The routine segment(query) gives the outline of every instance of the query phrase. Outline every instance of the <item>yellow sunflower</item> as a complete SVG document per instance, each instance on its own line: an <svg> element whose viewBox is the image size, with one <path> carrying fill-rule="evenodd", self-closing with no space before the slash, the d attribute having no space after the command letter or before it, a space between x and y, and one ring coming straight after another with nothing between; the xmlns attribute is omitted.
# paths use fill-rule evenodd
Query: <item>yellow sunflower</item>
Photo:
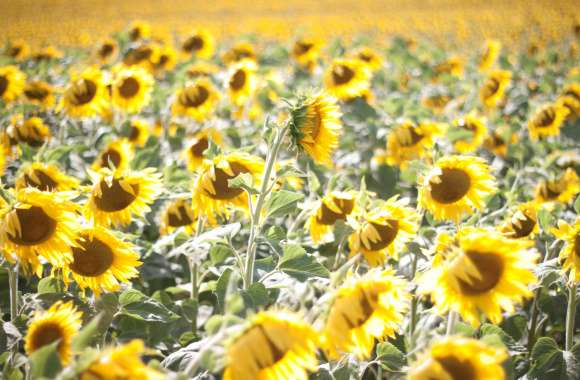
<svg viewBox="0 0 580 380"><path fill-rule="evenodd" d="M351 53L352 58L357 59L361 61L373 72L378 70L382 67L383 61L379 54L374 50L369 47L365 47L358 48L358 49Z"/></svg>
<svg viewBox="0 0 580 380"><path fill-rule="evenodd" d="M403 321L409 298L406 281L396 276L393 270L389 269L382 271L374 268L361 278L350 277L345 284L336 291L322 332L324 341L324 347L330 359L339 359L344 353L353 353L360 361L370 358L375 341L393 337L400 328Z"/></svg>
<svg viewBox="0 0 580 380"><path fill-rule="evenodd" d="M42 81L33 81L27 83L23 90L23 93L28 102L38 105L44 109L50 109L55 104L55 100L54 91L53 87L47 83Z"/></svg>
<svg viewBox="0 0 580 380"><path fill-rule="evenodd" d="M47 61L55 59L59 59L63 57L64 53L59 49L52 45L48 45L50 46L46 46L32 56L33 59L37 61Z"/></svg>
<svg viewBox="0 0 580 380"><path fill-rule="evenodd" d="M71 82L65 90L60 103L60 108L63 108L69 116L78 118L100 116L109 106L109 94L107 88L104 83L102 72L96 68L90 67L81 73L73 76Z"/></svg>
<svg viewBox="0 0 580 380"><path fill-rule="evenodd" d="M99 225L82 229L78 232L77 247L71 247L73 260L63 268L63 281L68 285L71 276L83 292L89 287L97 298L103 292L114 292L119 290L121 283L128 283L131 278L137 277L139 273L136 268L142 264L139 260L139 256L133 245L117 237L109 230Z"/></svg>
<svg viewBox="0 0 580 380"><path fill-rule="evenodd" d="M257 60L257 56L254 45L247 41L243 41L237 43L222 55L222 60L226 65L230 65L244 60L250 60L256 62Z"/></svg>
<svg viewBox="0 0 580 380"><path fill-rule="evenodd" d="M19 190L28 187L36 188L42 191L66 191L78 188L80 182L75 178L71 177L62 172L54 165L35 162L29 165L26 165L21 168L19 177L16 179L15 184L16 189Z"/></svg>
<svg viewBox="0 0 580 380"><path fill-rule="evenodd" d="M209 148L209 140L219 146L223 146L223 139L221 133L214 128L204 128L193 136L192 140L187 144L187 148L183 151L182 155L186 161L189 170L196 171L202 164L205 158L204 155L205 150Z"/></svg>
<svg viewBox="0 0 580 380"><path fill-rule="evenodd" d="M215 51L215 40L213 36L209 31L205 30L199 30L194 32L182 42L181 47L181 52L185 58L192 58L211 59Z"/></svg>
<svg viewBox="0 0 580 380"><path fill-rule="evenodd" d="M503 125L490 132L484 140L483 143L483 147L494 154L498 156L503 157L507 156L509 146L518 143L518 137L516 133L511 133L508 126Z"/></svg>
<svg viewBox="0 0 580 380"><path fill-rule="evenodd" d="M298 63L298 65L307 70L312 71L316 64L319 58L322 45L321 41L314 39L306 38L302 38L295 41L292 48L291 53L292 58Z"/></svg>
<svg viewBox="0 0 580 380"><path fill-rule="evenodd" d="M264 162L260 157L254 156L245 153L237 152L224 155L220 155L210 160L205 160L199 170L199 174L195 180L193 187L192 206L198 215L206 216L211 223L215 223L215 215L228 216L228 208L234 207L246 211L248 210L248 194L241 188L231 188L227 182L241 174L248 173L253 179L255 185L259 185L260 177L264 167Z"/></svg>
<svg viewBox="0 0 580 380"><path fill-rule="evenodd" d="M316 355L316 349L319 339L317 333L297 316L287 312L277 311L275 312L261 312L255 315L251 320L248 327L227 346L226 367L223 377L224 380L241 380L250 379L273 380L283 379L308 380L308 371L315 371L318 363Z"/></svg>
<svg viewBox="0 0 580 380"><path fill-rule="evenodd" d="M367 65L359 60L347 59L335 59L324 75L324 85L329 94L340 100L350 100L368 94L370 87L371 72Z"/></svg>
<svg viewBox="0 0 580 380"><path fill-rule="evenodd" d="M441 114L445 109L445 107L449 104L452 99L450 96L442 94L434 94L429 96L423 97L421 100L422 105L437 114Z"/></svg>
<svg viewBox="0 0 580 380"><path fill-rule="evenodd" d="M256 72L257 68L255 62L247 59L233 64L230 68L227 78L226 87L231 103L239 107L244 106L253 95L256 90L257 82Z"/></svg>
<svg viewBox="0 0 580 380"><path fill-rule="evenodd" d="M444 124L433 122L423 122L416 124L410 121L406 121L392 129L387 138L385 159L387 164L392 166L396 165L403 169L407 167L409 161L431 156L431 151L435 143L435 139L440 136L446 128Z"/></svg>
<svg viewBox="0 0 580 380"><path fill-rule="evenodd" d="M134 146L141 147L146 143L150 135L150 131L151 127L146 121L138 119L130 120L128 136L126 138L128 142Z"/></svg>
<svg viewBox="0 0 580 380"><path fill-rule="evenodd" d="M117 43L114 39L108 38L99 43L96 49L95 54L98 60L102 63L108 63L114 60L118 53L119 48Z"/></svg>
<svg viewBox="0 0 580 380"><path fill-rule="evenodd" d="M168 45L161 45L155 51L151 60L155 72L170 71L175 67L177 60L177 55L173 47Z"/></svg>
<svg viewBox="0 0 580 380"><path fill-rule="evenodd" d="M483 53L479 60L479 68L481 71L485 71L489 69L494 65L498 58L500 54L502 46L500 41L494 40L486 40L485 47Z"/></svg>
<svg viewBox="0 0 580 380"><path fill-rule="evenodd" d="M125 54L123 58L123 64L128 67L135 67L133 66L141 67L149 72L153 72L155 67L154 61L157 54L158 48L157 46L149 43L144 43L137 46L130 48Z"/></svg>
<svg viewBox="0 0 580 380"><path fill-rule="evenodd" d="M563 175L559 178L555 180L544 180L539 183L538 184L535 189L535 200L539 203L555 202L568 203L575 199L575 197L580 191L580 179L573 168L567 168Z"/></svg>
<svg viewBox="0 0 580 380"><path fill-rule="evenodd" d="M485 197L493 193L496 189L494 177L489 172L489 168L484 159L478 157L462 156L450 156L441 158L436 162L434 167L427 175L420 179L418 201L420 207L428 210L438 220L451 220L458 223L465 214L472 214L475 209L482 209L485 205Z"/></svg>
<svg viewBox="0 0 580 380"><path fill-rule="evenodd" d="M16 257L22 263L27 265L40 277L42 270L38 255L54 266L61 267L73 259L69 248L76 245L75 239L79 224L77 215L78 207L70 200L75 197L75 193L65 192L54 193L42 192L35 188L24 188L16 192L15 196L16 200L14 204L4 205L0 213L2 220L0 227L0 240L6 258L13 263Z"/></svg>
<svg viewBox="0 0 580 380"><path fill-rule="evenodd" d="M488 131L485 118L477 116L473 111L463 117L457 118L452 125L456 128L460 128L470 135L468 137L455 140L454 145L455 150L462 154L474 152L482 145L484 140L487 135Z"/></svg>
<svg viewBox="0 0 580 380"><path fill-rule="evenodd" d="M161 380L166 379L165 375L155 369L147 367L140 358L146 352L146 348L141 340L133 340L123 345L114 348L110 348L99 354L98 358L91 363L80 375L80 380L116 380L120 379L129 380Z"/></svg>
<svg viewBox="0 0 580 380"><path fill-rule="evenodd" d="M189 234L193 234L196 228L195 223L197 218L193 209L191 206L191 201L184 198L178 198L167 204L161 215L160 233L163 235L169 234L178 228L183 227L184 231Z"/></svg>
<svg viewBox="0 0 580 380"><path fill-rule="evenodd" d="M451 57L444 60L444 61L440 62L434 66L433 71L438 75L444 74L451 75L459 77L463 75L464 69L464 61L462 58L454 56L456 57Z"/></svg>
<svg viewBox="0 0 580 380"><path fill-rule="evenodd" d="M419 291L423 294L428 294L435 305L436 312L442 315L455 310L466 322L478 327L483 313L494 325L502 321L502 312L506 311L509 315L514 312L514 304L519 303L533 294L530 288L536 281L534 270L539 255L530 249L534 243L527 239L510 239L494 229L468 227L456 236L456 241L443 253L438 265L434 266L421 276Z"/></svg>
<svg viewBox="0 0 580 380"><path fill-rule="evenodd" d="M345 221L354 210L356 205L356 192L352 191L345 192L343 191L332 191L321 199L313 209L307 224L307 228L309 228L311 237L314 243L319 243L326 240L329 236L335 223L339 220Z"/></svg>
<svg viewBox="0 0 580 380"><path fill-rule="evenodd" d="M118 170L126 170L129 166L134 155L133 147L128 139L123 138L118 140L117 140L110 143L99 153L92 165L92 170L98 170L102 168L115 168Z"/></svg>
<svg viewBox="0 0 580 380"><path fill-rule="evenodd" d="M560 129L564 123L569 112L569 110L564 106L555 102L554 104L548 104L539 109L528 122L528 131L532 141L536 141L540 138L552 136L558 136L560 133Z"/></svg>
<svg viewBox="0 0 580 380"><path fill-rule="evenodd" d="M151 28L149 24L145 22L139 20L132 22L127 31L130 40L134 42L137 41L149 38L151 34Z"/></svg>
<svg viewBox="0 0 580 380"><path fill-rule="evenodd" d="M98 225L107 226L125 226L130 224L133 216L141 218L146 213L150 211L149 205L155 201L162 191L161 175L152 168L148 168L137 172L122 172L118 170L114 172L105 168L97 172L89 171L89 175L94 185L85 207L85 214L89 220Z"/></svg>
<svg viewBox="0 0 580 380"><path fill-rule="evenodd" d="M186 73L189 78L193 79L199 77L203 77L210 76L216 74L220 71L219 67L213 64L205 62L192 63L192 64L188 66Z"/></svg>
<svg viewBox="0 0 580 380"><path fill-rule="evenodd" d="M22 93L25 86L26 76L18 67L11 65L8 66L0 67L0 97L5 103L9 103L17 99Z"/></svg>
<svg viewBox="0 0 580 380"><path fill-rule="evenodd" d="M45 144L51 137L51 132L49 128L40 117L30 117L24 120L21 114L17 114L12 117L11 122L7 130L7 132L11 139L16 142L25 143L32 147L37 148Z"/></svg>
<svg viewBox="0 0 580 380"><path fill-rule="evenodd" d="M172 107L172 113L176 116L185 116L190 117L200 122L205 120L215 111L219 98L219 94L210 80L205 77L201 77L188 84L182 89L177 92Z"/></svg>
<svg viewBox="0 0 580 380"><path fill-rule="evenodd" d="M580 117L580 83L573 83L566 86L562 94L558 100L558 103L566 107L569 111L568 116L571 118L576 118Z"/></svg>
<svg viewBox="0 0 580 380"><path fill-rule="evenodd" d="M20 61L28 57L30 53L30 47L25 41L21 40L15 40L9 42L4 51L5 55L12 58L17 61Z"/></svg>
<svg viewBox="0 0 580 380"><path fill-rule="evenodd" d="M560 253L560 260L564 261L563 267L565 271L570 271L569 281L572 283L575 282L580 282L580 219L577 218L573 225L569 225L565 221L561 220L558 221L558 228L552 228L551 233L559 239L563 240L566 243Z"/></svg>
<svg viewBox="0 0 580 380"><path fill-rule="evenodd" d="M433 343L428 351L420 355L418 360L412 365L409 371L409 380L504 380L506 375L502 365L508 358L508 354L504 348L496 348L474 339L456 336L443 338Z"/></svg>
<svg viewBox="0 0 580 380"><path fill-rule="evenodd" d="M80 329L82 324L82 312L78 311L72 302L65 303L58 301L51 306L48 311L40 312L36 312L29 326L25 339L25 349L27 354L30 355L39 349L56 341L60 340L57 347L59 357L62 364L67 365L71 360L73 355L71 345L74 337Z"/></svg>
<svg viewBox="0 0 580 380"><path fill-rule="evenodd" d="M493 108L499 105L499 103L503 101L505 92L511 81L512 73L505 70L493 70L488 76L480 89L479 93L481 102L488 108Z"/></svg>
<svg viewBox="0 0 580 380"><path fill-rule="evenodd" d="M387 259L387 255L397 260L407 243L416 235L418 228L419 217L416 211L412 208L408 207L408 199L400 199L396 196L386 201L371 211L364 214L361 222L353 223L354 231L348 238L351 257L361 252L367 262L372 266L376 266L383 265Z"/></svg>
<svg viewBox="0 0 580 380"><path fill-rule="evenodd" d="M113 105L120 109L129 113L135 113L140 112L143 108L149 104L154 84L154 79L149 73L142 68L138 67L132 67L118 70L115 74L115 77L112 83L112 101Z"/></svg>
<svg viewBox="0 0 580 380"><path fill-rule="evenodd" d="M341 117L342 115L335 99L324 93L319 93L310 96L306 96L300 99L297 104L291 111L290 131L293 141L299 148L304 149L309 156L316 162L328 167L332 167L332 153L339 147L339 138L342 131Z"/></svg>
<svg viewBox="0 0 580 380"><path fill-rule="evenodd" d="M510 238L518 239L527 238L533 238L539 231L539 226L537 216L538 205L534 202L527 202L518 205L515 211L500 227L500 231Z"/></svg>

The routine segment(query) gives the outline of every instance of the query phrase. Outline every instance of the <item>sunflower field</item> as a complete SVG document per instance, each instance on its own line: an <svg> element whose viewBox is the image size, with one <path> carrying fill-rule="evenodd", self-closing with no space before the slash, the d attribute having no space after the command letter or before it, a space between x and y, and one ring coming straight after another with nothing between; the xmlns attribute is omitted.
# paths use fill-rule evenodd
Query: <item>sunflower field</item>
<svg viewBox="0 0 580 380"><path fill-rule="evenodd" d="M159 379L292 380L402 379L421 380L580 379L580 217L580 21L552 40L535 35L517 42L492 38L435 42L426 35L415 37L361 33L348 38L301 32L279 39L260 34L219 36L210 27L158 34L147 21L135 21L97 41L76 45L54 43L38 46L23 39L9 38L0 49L0 379L155 380Z"/></svg>

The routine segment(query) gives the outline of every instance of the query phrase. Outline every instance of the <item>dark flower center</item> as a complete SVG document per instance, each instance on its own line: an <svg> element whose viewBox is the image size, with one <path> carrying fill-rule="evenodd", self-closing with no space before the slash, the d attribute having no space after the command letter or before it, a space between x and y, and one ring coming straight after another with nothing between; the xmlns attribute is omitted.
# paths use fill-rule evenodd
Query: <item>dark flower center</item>
<svg viewBox="0 0 580 380"><path fill-rule="evenodd" d="M58 340L63 338L63 334L61 330L60 326L54 323L46 323L41 325L37 331L33 334L31 338L32 344L32 350L35 351ZM62 344L62 339L58 346L60 347Z"/></svg>
<svg viewBox="0 0 580 380"><path fill-rule="evenodd" d="M91 102L95 96L97 92L97 86L93 81L85 79L81 79L73 85L72 98L72 103L77 106L81 106L87 104Z"/></svg>
<svg viewBox="0 0 580 380"><path fill-rule="evenodd" d="M398 142L400 146L405 147L411 147L417 145L417 143L421 141L424 137L423 135L417 133L416 128L412 127L405 127L401 128L397 128L395 131L395 135Z"/></svg>
<svg viewBox="0 0 580 380"><path fill-rule="evenodd" d="M49 93L47 89L36 86L34 86L24 90L24 93L27 98L31 100L38 100L40 101L46 98Z"/></svg>
<svg viewBox="0 0 580 380"><path fill-rule="evenodd" d="M483 97L486 98L490 97L497 93L497 90L498 92L500 86L500 82L495 78L488 78L485 82L483 88Z"/></svg>
<svg viewBox="0 0 580 380"><path fill-rule="evenodd" d="M297 42L294 46L293 50L295 55L300 56L308 52L314 47L314 43L301 42Z"/></svg>
<svg viewBox="0 0 580 380"><path fill-rule="evenodd" d="M183 50L187 52L199 51L200 50L204 47L204 43L203 39L199 36L192 36L185 41L182 46Z"/></svg>
<svg viewBox="0 0 580 380"><path fill-rule="evenodd" d="M114 51L114 47L113 45L109 43L106 43L102 45L98 52L99 56L102 58L106 58L110 56Z"/></svg>
<svg viewBox="0 0 580 380"><path fill-rule="evenodd" d="M534 124L538 127L542 128L549 127L554 121L556 117L556 114L553 108L550 107L543 110L537 115L534 121Z"/></svg>
<svg viewBox="0 0 580 380"><path fill-rule="evenodd" d="M452 380L476 380L476 371L472 364L468 361L459 359L455 357L450 352L450 356L436 358L437 361L452 378Z"/></svg>
<svg viewBox="0 0 580 380"><path fill-rule="evenodd" d="M321 203L321 212L317 215L316 220L319 224L326 225L332 225L338 220L345 220L347 215L351 213L354 207L354 199L348 199L334 198L334 204L339 208L341 212L337 213L329 208L325 203Z"/></svg>
<svg viewBox="0 0 580 380"><path fill-rule="evenodd" d="M453 168L442 169L442 174L437 177L441 182L435 183L432 179L430 183L431 191L431 197L439 203L448 204L456 202L462 199L466 195L470 188L471 180L469 176L465 171Z"/></svg>
<svg viewBox="0 0 580 380"><path fill-rule="evenodd" d="M36 182L36 180L33 180L32 177L27 174L23 176L26 186L36 188L42 191L53 191L57 189L58 183L49 176L42 171L34 169L34 176L41 182Z"/></svg>
<svg viewBox="0 0 580 380"><path fill-rule="evenodd" d="M511 224L513 231L513 236L517 238L521 238L526 237L530 235L534 229L536 225L536 221L528 215L522 212L523 213L519 213L524 216L524 219L520 218L512 220Z"/></svg>
<svg viewBox="0 0 580 380"><path fill-rule="evenodd" d="M114 260L114 254L112 250L108 245L94 237L93 236L92 241L88 235L82 235L83 240L78 241L80 247L72 247L73 257L73 261L70 265L70 268L77 274L87 277L96 277L106 272L111 266Z"/></svg>
<svg viewBox="0 0 580 380"><path fill-rule="evenodd" d="M397 237L399 224L397 220L389 219L385 224L371 223L372 227L369 226L368 228L374 227L377 231L380 237L380 240L374 242L369 240L369 248L374 251L380 250L385 248L389 246L395 239Z"/></svg>
<svg viewBox="0 0 580 380"><path fill-rule="evenodd" d="M378 302L379 294L376 292L370 291L370 295L364 288L360 288L360 295L356 301L353 300L353 310L350 311L356 312L357 315L361 314L360 317L353 320L348 312L341 312L342 317L346 323L349 329L353 329L362 326L370 318L374 311L374 305ZM354 306L358 303L358 307Z"/></svg>
<svg viewBox="0 0 580 380"><path fill-rule="evenodd" d="M209 97L211 93L203 86L196 85L188 88L180 94L179 98L179 102L186 107L192 108L196 108L204 104Z"/></svg>
<svg viewBox="0 0 580 380"><path fill-rule="evenodd" d="M123 80L123 81L119 87L119 94L124 98L128 99L134 97L139 91L140 85L138 81L133 77L128 77Z"/></svg>
<svg viewBox="0 0 580 380"><path fill-rule="evenodd" d="M129 66L137 64L141 62L150 58L153 52L151 48L147 46L141 46L137 48L129 51L125 56L123 60L125 64Z"/></svg>
<svg viewBox="0 0 580 380"><path fill-rule="evenodd" d="M7 89L9 84L8 79L4 76L0 76L0 96L2 96Z"/></svg>
<svg viewBox="0 0 580 380"><path fill-rule="evenodd" d="M188 213L187 209L185 205L179 205L176 210L171 210L173 211L168 212L168 224L172 227L178 227L190 225L193 222Z"/></svg>
<svg viewBox="0 0 580 380"><path fill-rule="evenodd" d="M332 74L333 82L337 85L343 85L350 82L353 77L355 76L355 72L351 69L345 65L338 65L332 70Z"/></svg>
<svg viewBox="0 0 580 380"><path fill-rule="evenodd" d="M114 212L123 210L129 206L136 198L139 192L139 185L135 184L131 186L135 194L135 195L128 192L120 185L120 181L117 179L113 179L110 188L104 180L102 180L99 185L101 190L101 197L94 196L94 202L99 209L106 212Z"/></svg>
<svg viewBox="0 0 580 380"><path fill-rule="evenodd" d="M209 197L219 200L228 200L234 198L239 195L243 193L243 188L230 188L228 182L230 180L243 173L249 173L250 171L244 166L236 162L230 162L229 164L232 171L234 175L229 175L221 169L216 167L215 170L215 180L213 181L213 185L215 190L215 194L211 194L211 193L204 189L204 193Z"/></svg>
<svg viewBox="0 0 580 380"><path fill-rule="evenodd" d="M247 76L245 71L240 69L239 71L238 69L230 79L229 84L230 88L237 91L243 88L246 82L246 78Z"/></svg>
<svg viewBox="0 0 580 380"><path fill-rule="evenodd" d="M467 295L479 295L487 292L494 288L499 282L503 273L504 267L502 260L499 256L492 253L483 253L475 251L468 251L464 253L467 257L476 268L479 275L478 277L470 277L470 282L459 278L457 280L462 292Z"/></svg>
<svg viewBox="0 0 580 380"><path fill-rule="evenodd" d="M100 166L103 167L107 167L112 168L113 164L115 168L117 168L121 165L122 158L121 154L117 151L113 149L108 149L108 150L102 153L100 157Z"/></svg>
<svg viewBox="0 0 580 380"><path fill-rule="evenodd" d="M17 245L31 246L40 244L51 238L55 233L57 225L57 221L48 216L42 208L37 206L33 206L27 209L17 209L11 212L16 213L16 217L20 225L20 236L13 236L8 234L9 239Z"/></svg>
<svg viewBox="0 0 580 380"><path fill-rule="evenodd" d="M206 137L202 137L195 143L190 147L190 151L193 156L196 157L203 157L203 154L205 150L209 148L209 142L207 138Z"/></svg>

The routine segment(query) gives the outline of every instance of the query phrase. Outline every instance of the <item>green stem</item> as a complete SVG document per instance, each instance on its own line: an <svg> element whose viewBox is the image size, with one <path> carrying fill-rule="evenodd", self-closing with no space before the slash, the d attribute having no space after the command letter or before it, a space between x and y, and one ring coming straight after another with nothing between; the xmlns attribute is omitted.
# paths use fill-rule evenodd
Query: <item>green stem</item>
<svg viewBox="0 0 580 380"><path fill-rule="evenodd" d="M248 249L246 258L244 278L244 288L248 289L253 282L253 275L256 251L256 239L261 226L261 213L265 200L267 196L271 173L277 158L278 153L288 129L286 125L281 132L279 131L274 141L273 147L268 152L259 195L254 209L252 213L250 231L250 236L248 242ZM247 195L251 198L251 193Z"/></svg>
<svg viewBox="0 0 580 380"><path fill-rule="evenodd" d="M191 287L191 294L190 296L192 300L198 301L199 293L199 286L198 282L199 274L199 264L197 258L189 258L190 269ZM196 229L196 233L195 237L198 238L202 231L204 221L202 217L198 217ZM197 311L193 318L192 325L192 332L197 335ZM197 304L195 309L197 310Z"/></svg>
<svg viewBox="0 0 580 380"><path fill-rule="evenodd" d="M569 285L569 295L567 312L566 317L566 335L565 350L570 352L572 349L574 338L575 322L576 300L576 295L577 287L575 281Z"/></svg>
<svg viewBox="0 0 580 380"><path fill-rule="evenodd" d="M11 322L15 321L17 317L18 311L18 263L12 267L9 267L8 271L8 275L10 292L10 304Z"/></svg>
<svg viewBox="0 0 580 380"><path fill-rule="evenodd" d="M414 339L413 337L416 326L417 318L418 298L414 291L412 295L410 315L409 330L409 341L411 342L410 346L413 347ZM417 268L418 258L418 253L412 253L413 255L411 272L410 281L413 282Z"/></svg>
<svg viewBox="0 0 580 380"><path fill-rule="evenodd" d="M448 336L452 335L454 331L455 324L457 320L457 313L454 311L450 311L448 315L447 325L446 330L446 334L444 335Z"/></svg>
<svg viewBox="0 0 580 380"><path fill-rule="evenodd" d="M531 352L535 343L536 337L536 332L539 313L537 303L540 295L541 287L539 286L534 293L534 297L531 308L531 316L530 325L528 333L528 352L531 356Z"/></svg>

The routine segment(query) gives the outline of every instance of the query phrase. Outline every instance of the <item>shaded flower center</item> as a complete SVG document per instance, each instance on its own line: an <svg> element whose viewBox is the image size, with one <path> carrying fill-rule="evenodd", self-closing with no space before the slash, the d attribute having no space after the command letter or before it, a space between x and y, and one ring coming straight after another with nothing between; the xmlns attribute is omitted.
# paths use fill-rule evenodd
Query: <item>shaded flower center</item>
<svg viewBox="0 0 580 380"><path fill-rule="evenodd" d="M366 228L374 228L380 236L380 240L376 241L369 241L369 249L375 251L383 249L387 247L394 241L397 236L399 228L399 224L397 220L390 219L385 222L387 224L380 224L372 222L369 224L372 225Z"/></svg>
<svg viewBox="0 0 580 380"><path fill-rule="evenodd" d="M405 127L403 128L399 128L395 129L395 136L400 146L405 147L411 147L417 145L425 136L417 133L416 128L412 127Z"/></svg>
<svg viewBox="0 0 580 380"><path fill-rule="evenodd" d="M542 128L549 127L554 121L556 117L556 114L553 108L550 107L543 110L537 115L534 121L534 124L538 127Z"/></svg>
<svg viewBox="0 0 580 380"><path fill-rule="evenodd" d="M141 38L141 33L142 35L141 28L137 27L130 30L129 36L132 41L135 41Z"/></svg>
<svg viewBox="0 0 580 380"><path fill-rule="evenodd" d="M435 183L433 179L429 182L431 189L431 197L439 203L448 204L456 202L462 199L466 195L470 188L471 180L468 174L461 169L449 168L442 169L442 174L437 177L439 179L439 183Z"/></svg>
<svg viewBox="0 0 580 380"><path fill-rule="evenodd" d="M243 88L246 82L247 76L245 71L240 69L239 71L238 69L230 79L229 84L230 88L237 91Z"/></svg>
<svg viewBox="0 0 580 380"><path fill-rule="evenodd" d="M479 275L478 277L470 276L469 281L459 278L457 280L462 293L469 295L479 295L493 289L499 282L503 273L504 265L500 257L492 253L483 253L475 251L467 251L465 254L467 258L475 267Z"/></svg>
<svg viewBox="0 0 580 380"><path fill-rule="evenodd" d="M569 89L564 92L564 96L569 96L579 101L580 101L580 93L574 92L573 90Z"/></svg>
<svg viewBox="0 0 580 380"><path fill-rule="evenodd" d="M347 66L345 65L337 65L337 66L333 68L332 73L333 82L338 85L342 85L350 82L353 77L355 76L355 72Z"/></svg>
<svg viewBox="0 0 580 380"><path fill-rule="evenodd" d="M133 142L138 140L141 134L140 130L137 126L133 125L131 125L128 139Z"/></svg>
<svg viewBox="0 0 580 380"><path fill-rule="evenodd" d="M81 106L87 104L91 102L95 96L97 92L97 88L96 84L92 81L87 79L81 79L73 85L72 97L71 102L77 106Z"/></svg>
<svg viewBox="0 0 580 380"><path fill-rule="evenodd" d="M111 266L114 260L114 254L112 250L108 245L94 237L91 241L89 237L90 236L82 235L83 240L78 241L80 247L72 247L73 257L73 261L70 265L70 268L77 274L87 277L96 277L106 272Z"/></svg>
<svg viewBox="0 0 580 380"><path fill-rule="evenodd" d="M353 308L341 312L341 316L342 316L349 329L358 328L368 321L368 320L372 315L374 311L374 305L378 302L379 294L371 290L369 294L364 288L360 287L360 296L358 296L356 300L353 300ZM355 307L356 304L359 307Z"/></svg>
<svg viewBox="0 0 580 380"><path fill-rule="evenodd" d="M215 194L210 193L206 188L204 192L208 197L219 200L229 200L243 193L243 188L230 188L227 182L242 173L249 173L250 171L244 166L236 162L230 162L229 165L234 175L229 175L221 169L216 167L215 170L215 178L212 182L215 192Z"/></svg>
<svg viewBox="0 0 580 380"><path fill-rule="evenodd" d="M209 145L209 140L205 137L201 137L198 141L191 145L190 150L192 156L197 157L203 157L203 154L206 149L208 149Z"/></svg>
<svg viewBox="0 0 580 380"><path fill-rule="evenodd" d="M298 56L305 54L311 50L314 46L314 44L313 43L301 42L297 42L294 46L294 54Z"/></svg>
<svg viewBox="0 0 580 380"><path fill-rule="evenodd" d="M348 199L334 198L333 200L335 205L339 208L341 212L337 213L329 208L324 202L321 205L320 211L317 216L316 220L319 224L326 225L332 225L338 220L345 220L347 215L351 213L354 207L354 199Z"/></svg>
<svg viewBox="0 0 580 380"><path fill-rule="evenodd" d="M121 84L118 88L119 89L119 93L122 97L127 99L130 98L134 97L139 91L140 85L138 81L133 77L128 77L123 80Z"/></svg>
<svg viewBox="0 0 580 380"><path fill-rule="evenodd" d="M435 358L438 363L442 366L447 373L451 376L452 380L476 380L476 371L472 364L467 360L461 360L456 357L450 355L450 356L441 357Z"/></svg>
<svg viewBox="0 0 580 380"><path fill-rule="evenodd" d="M13 58L15 58L19 55L22 50L23 49L19 46L15 46L11 47L8 53L9 56Z"/></svg>
<svg viewBox="0 0 580 380"><path fill-rule="evenodd" d="M549 200L555 199L559 197L565 189L565 184L558 181L544 181L540 186L539 192L542 197Z"/></svg>
<svg viewBox="0 0 580 380"><path fill-rule="evenodd" d="M179 97L179 102L186 107L196 108L200 106L206 102L210 95L209 90L202 86L195 86L185 90Z"/></svg>
<svg viewBox="0 0 580 380"><path fill-rule="evenodd" d="M261 370L272 366L279 361L283 359L285 355L287 350L279 347L277 345L274 341L268 334L265 329L262 325L258 325L253 328L262 339L259 340L259 342L265 341L265 345L264 349L268 352L268 355L259 355L254 358L256 362L257 367Z"/></svg>
<svg viewBox="0 0 580 380"><path fill-rule="evenodd" d="M63 334L61 330L60 326L54 323L45 323L40 326L31 337L32 347L32 351L35 351L58 340L63 338ZM62 339L58 346L60 347L62 344Z"/></svg>
<svg viewBox="0 0 580 380"><path fill-rule="evenodd" d="M199 36L192 36L185 41L182 46L183 50L187 52L197 51L202 49L204 45L204 39Z"/></svg>
<svg viewBox="0 0 580 380"><path fill-rule="evenodd" d="M153 52L151 48L147 46L141 46L137 48L129 51L126 55L123 61L127 65L134 65L139 63L150 58Z"/></svg>
<svg viewBox="0 0 580 380"><path fill-rule="evenodd" d="M185 205L180 205L174 210L168 212L168 224L172 227L178 227L190 225L193 222L188 213Z"/></svg>
<svg viewBox="0 0 580 380"><path fill-rule="evenodd" d="M489 78L484 82L482 93L484 98L487 98L492 96L498 92L500 86L500 82L495 78Z"/></svg>
<svg viewBox="0 0 580 380"><path fill-rule="evenodd" d="M0 76L0 96L2 96L6 90L8 86L8 79L4 76Z"/></svg>
<svg viewBox="0 0 580 380"><path fill-rule="evenodd" d="M46 89L40 87L34 86L35 87L31 87L24 90L24 93L27 98L31 100L40 100L38 101L45 99L49 93L50 92Z"/></svg>
<svg viewBox="0 0 580 380"><path fill-rule="evenodd" d="M49 176L40 170L34 169L33 172L34 179L27 173L23 176L26 186L36 188L42 191L53 191L57 189L58 183Z"/></svg>
<svg viewBox="0 0 580 380"><path fill-rule="evenodd" d="M113 52L114 51L114 47L113 45L109 43L106 43L102 45L98 52L99 56L102 58L106 58L110 56Z"/></svg>
<svg viewBox="0 0 580 380"><path fill-rule="evenodd" d="M114 167L118 168L121 164L122 158L121 154L117 151L113 149L108 149L108 150L102 153L100 157L101 163L100 161L100 166L103 167L111 167L111 163Z"/></svg>
<svg viewBox="0 0 580 380"><path fill-rule="evenodd" d="M48 216L42 208L37 206L33 206L27 209L17 209L11 212L11 218L16 217L20 228L20 232L19 236L14 236L8 234L9 239L17 245L31 246L43 243L52 237L55 233L57 225L57 221Z"/></svg>
<svg viewBox="0 0 580 380"><path fill-rule="evenodd" d="M114 212L123 210L136 200L139 190L139 184L130 184L135 194L132 194L124 189L121 185L119 179L113 179L110 188L104 180L102 180L99 185L101 192L101 196L94 196L94 204L101 210L107 212Z"/></svg>
<svg viewBox="0 0 580 380"><path fill-rule="evenodd" d="M518 212L512 220L511 224L513 231L513 237L520 238L526 237L530 235L534 229L536 224L536 220L532 218L528 215L523 212Z"/></svg>

